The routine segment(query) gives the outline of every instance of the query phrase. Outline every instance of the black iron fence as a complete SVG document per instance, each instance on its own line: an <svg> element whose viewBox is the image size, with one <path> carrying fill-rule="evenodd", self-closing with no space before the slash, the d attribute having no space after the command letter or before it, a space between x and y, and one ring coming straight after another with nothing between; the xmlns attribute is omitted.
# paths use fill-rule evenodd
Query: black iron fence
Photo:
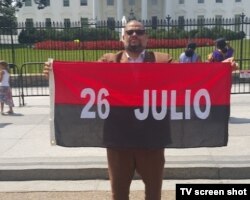
<svg viewBox="0 0 250 200"><path fill-rule="evenodd" d="M44 62L33 62L29 63L24 63L20 69L15 65L11 64L11 77L10 84L12 88L12 96L19 98L19 106L25 106L25 97L34 96L49 96L49 85L48 81L42 73L43 69ZM240 71L232 73L232 81L231 94L250 93L250 83L249 72L243 71ZM35 73L33 72L35 68Z"/></svg>
<svg viewBox="0 0 250 200"><path fill-rule="evenodd" d="M47 23L23 23L12 25L9 27L2 27L0 22L0 57L10 62L20 66L24 63L31 62L42 62L48 58L48 56L58 60L69 60L92 61L98 59L101 54L108 51L114 51L123 47L116 43L120 40L123 24L121 21L116 22L112 21L94 21L87 23L76 22L68 23L59 23L55 22ZM148 48L155 49L158 51L167 52L171 54L175 60L178 60L179 55L185 47L186 43L190 40L195 40L199 43L197 51L202 57L203 61L207 60L207 56L214 48L213 41L220 37L225 37L230 43L235 50L235 57L239 63L242 69L248 69L250 65L249 47L250 31L250 19L242 14L236 18L230 19L197 19L183 20L185 19L174 20L169 16L164 20L143 21L150 39Z"/></svg>
<svg viewBox="0 0 250 200"><path fill-rule="evenodd" d="M44 62L32 62L30 63L24 63L20 68L14 64L10 64L11 74L10 84L12 88L12 93L13 97L15 97L19 98L19 106L24 106L25 104L25 97L32 96L49 96L49 87L48 81L42 73L44 64Z"/></svg>
<svg viewBox="0 0 250 200"><path fill-rule="evenodd" d="M12 24L8 27L2 27L0 22L0 59L3 59L10 63L14 63L12 71L13 96L21 96L22 105L25 96L48 95L47 82L42 75L42 65L48 58L52 58L56 60L83 61L95 61L104 53L117 51L123 48L121 41L122 29L124 25L121 21L117 22L111 20L107 21L98 21L63 23L52 22L50 23L34 23ZM233 80L232 93L250 93L250 19L243 14L231 19L192 19L188 20L182 19L174 20L169 16L165 19L161 20L143 21L149 36L148 48L157 51L170 53L175 60L178 60L180 54L185 48L186 44L190 41L195 41L198 45L196 52L201 55L202 61L206 62L208 54L214 50L214 40L220 37L226 38L235 51L234 56L240 67L240 71L233 73Z"/></svg>

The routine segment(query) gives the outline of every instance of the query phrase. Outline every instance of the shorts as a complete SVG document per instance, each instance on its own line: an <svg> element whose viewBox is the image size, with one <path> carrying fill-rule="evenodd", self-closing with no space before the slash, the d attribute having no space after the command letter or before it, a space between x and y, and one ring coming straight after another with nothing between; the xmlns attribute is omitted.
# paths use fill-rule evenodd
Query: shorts
<svg viewBox="0 0 250 200"><path fill-rule="evenodd" d="M0 86L0 101L1 103L5 103L7 105L11 107L14 107L14 103L13 102L11 88L8 86Z"/></svg>

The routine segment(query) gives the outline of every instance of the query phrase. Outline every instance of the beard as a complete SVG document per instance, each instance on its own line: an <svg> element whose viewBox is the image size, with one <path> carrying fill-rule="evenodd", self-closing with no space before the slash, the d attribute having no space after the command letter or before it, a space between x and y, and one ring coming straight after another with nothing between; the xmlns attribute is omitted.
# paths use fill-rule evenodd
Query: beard
<svg viewBox="0 0 250 200"><path fill-rule="evenodd" d="M126 47L125 45L125 50L128 51L136 53L138 53L142 52L145 48L140 45L127 45Z"/></svg>

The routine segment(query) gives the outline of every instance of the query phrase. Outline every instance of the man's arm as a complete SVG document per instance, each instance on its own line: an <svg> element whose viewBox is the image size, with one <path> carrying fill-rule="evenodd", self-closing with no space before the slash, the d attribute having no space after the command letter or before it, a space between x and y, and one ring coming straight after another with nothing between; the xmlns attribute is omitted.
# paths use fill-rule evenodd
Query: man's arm
<svg viewBox="0 0 250 200"><path fill-rule="evenodd" d="M158 52L154 52L155 58L155 62L160 63L169 63L173 62L173 60L171 56L169 54L165 53Z"/></svg>
<svg viewBox="0 0 250 200"><path fill-rule="evenodd" d="M118 62L116 61L117 57L116 54L112 53L107 53L105 54L98 59L98 62Z"/></svg>
<svg viewBox="0 0 250 200"><path fill-rule="evenodd" d="M51 70L51 63L47 62L45 62L44 65L43 72L44 76L48 79L49 78L49 74Z"/></svg>
<svg viewBox="0 0 250 200"><path fill-rule="evenodd" d="M222 61L223 62L229 62L231 64L232 70L233 71L235 71L239 69L238 63L235 62L234 57L229 57L231 58L228 58Z"/></svg>

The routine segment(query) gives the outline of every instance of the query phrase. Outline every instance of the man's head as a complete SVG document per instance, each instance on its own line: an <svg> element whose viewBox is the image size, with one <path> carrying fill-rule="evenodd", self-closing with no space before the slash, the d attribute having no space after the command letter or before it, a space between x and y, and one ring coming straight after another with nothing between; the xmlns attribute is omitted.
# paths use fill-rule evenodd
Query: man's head
<svg viewBox="0 0 250 200"><path fill-rule="evenodd" d="M196 48L196 43L194 42L190 42L189 44L188 42L187 49L190 49L195 50Z"/></svg>
<svg viewBox="0 0 250 200"><path fill-rule="evenodd" d="M146 47L148 38L145 32L145 29L142 23L138 21L134 20L130 21L126 24L125 29L123 37L123 41L126 52L127 51L135 53L139 53L143 51Z"/></svg>
<svg viewBox="0 0 250 200"><path fill-rule="evenodd" d="M192 42L190 42L190 44L189 42L185 51L185 55L188 57L192 57L196 48L196 43Z"/></svg>
<svg viewBox="0 0 250 200"><path fill-rule="evenodd" d="M222 50L225 49L227 44L226 45L226 41L225 38L220 38L215 41L216 43L217 48Z"/></svg>
<svg viewBox="0 0 250 200"><path fill-rule="evenodd" d="M220 38L216 40L216 45L217 49L219 49L222 53L226 53L228 49L227 46L227 44L225 38Z"/></svg>

